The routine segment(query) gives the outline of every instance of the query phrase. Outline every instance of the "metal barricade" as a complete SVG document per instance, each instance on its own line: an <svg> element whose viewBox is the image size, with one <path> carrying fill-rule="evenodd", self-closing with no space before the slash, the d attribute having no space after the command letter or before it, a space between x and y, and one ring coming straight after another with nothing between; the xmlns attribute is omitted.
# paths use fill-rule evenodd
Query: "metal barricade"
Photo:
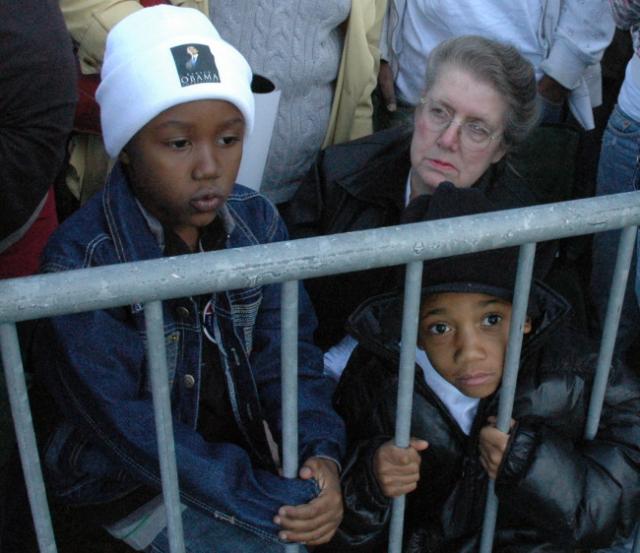
<svg viewBox="0 0 640 553"><path fill-rule="evenodd" d="M0 345L17 440L41 553L53 553L57 551L49 514L33 428L15 323L19 321L138 303L144 304L148 345L148 357L171 553L183 553L184 547L163 335L162 300L273 283L283 283L282 305L283 470L286 477L295 477L297 470L297 280L393 265L407 264L404 305L396 445L408 446L414 371L422 260L517 245L521 248L497 427L506 432L510 420L536 242L623 228L585 435L592 439L598 424L635 237L640 219L640 191L622 194L408 225L229 250L0 281ZM401 552L404 497L394 501L389 551ZM497 504L494 493L489 493L482 539L482 552L491 551ZM640 540L636 540L635 551L640 550ZM295 552L295 545L286 548Z"/></svg>

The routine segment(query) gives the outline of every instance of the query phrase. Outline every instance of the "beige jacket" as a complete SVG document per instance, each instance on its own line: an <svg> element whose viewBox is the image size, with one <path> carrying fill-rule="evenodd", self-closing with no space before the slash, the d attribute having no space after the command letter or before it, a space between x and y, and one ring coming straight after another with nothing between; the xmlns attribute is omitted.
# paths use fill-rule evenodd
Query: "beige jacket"
<svg viewBox="0 0 640 553"><path fill-rule="evenodd" d="M143 8L137 0L60 0L59 4L69 31L78 48L78 56L82 73L87 74L100 73L105 47L107 34L114 25L129 14ZM195 8L208 15L209 0L170 0L175 5Z"/></svg>
<svg viewBox="0 0 640 553"><path fill-rule="evenodd" d="M352 0L352 7L346 30L345 41L332 108L331 118L323 147L361 137L372 132L372 109L371 94L376 86L380 55L378 47L383 18L386 10L387 0ZM129 14L142 8L137 0L60 0L60 6L68 28L78 47L78 54L81 70L85 74L99 73L103 57L107 34L115 24ZM209 16L209 0L170 0L173 5L196 8Z"/></svg>
<svg viewBox="0 0 640 553"><path fill-rule="evenodd" d="M379 43L382 25L387 6L387 0L352 0L352 6L347 28L341 62L333 101L330 121L323 147L355 139L373 133L372 121L373 109L371 95L376 86L380 60Z"/></svg>

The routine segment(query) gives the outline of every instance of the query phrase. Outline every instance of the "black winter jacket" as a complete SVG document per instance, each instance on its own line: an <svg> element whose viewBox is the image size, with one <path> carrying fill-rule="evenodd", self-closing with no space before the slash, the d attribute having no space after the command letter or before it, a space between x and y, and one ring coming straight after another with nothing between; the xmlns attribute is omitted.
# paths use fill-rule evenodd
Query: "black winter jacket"
<svg viewBox="0 0 640 553"><path fill-rule="evenodd" d="M18 2L0 2L0 184L2 192L0 207L0 251L6 249L25 234L42 208L43 200L61 169L66 151L65 144L72 127L77 97L75 62L71 41L65 26L58 2L54 0L22 0Z"/></svg>
<svg viewBox="0 0 640 553"><path fill-rule="evenodd" d="M565 321L569 306L560 296L542 284L536 284L532 301L537 308L532 331L524 341L513 415L516 422L494 487L500 501L494 552L572 552L577 548L594 548L608 545L617 534L628 535L640 516L640 380L622 367L612 368L598 431L594 441L584 441L583 436L596 357L586 339L572 330ZM383 496L372 472L373 455L378 447L393 436L395 421L401 304L392 294L367 301L350 319L351 332L360 342L342 377L335 395L335 407L346 421L350 448L343 474L345 517L336 537L328 549L332 551L385 551L391 502ZM489 415L496 415L500 391L481 401L470 435L466 436L434 392L428 387L418 367L415 382L411 435L429 441L429 447L422 453L421 476L417 490L407 496L404 552L477 552L484 508L488 478L479 461L478 436Z"/></svg>
<svg viewBox="0 0 640 553"><path fill-rule="evenodd" d="M406 186L411 164L409 152L411 133L405 128L393 128L344 144L333 146L323 151L291 201L281 212L292 238L302 238L399 225L404 207ZM391 267L312 279L304 281L319 319L319 325L316 335L317 342L324 350L334 344L344 336L346 319L363 300L395 287L397 270ZM534 205L540 201L508 162L500 162L491 166L474 186L486 192L488 198L496 203L496 210Z"/></svg>

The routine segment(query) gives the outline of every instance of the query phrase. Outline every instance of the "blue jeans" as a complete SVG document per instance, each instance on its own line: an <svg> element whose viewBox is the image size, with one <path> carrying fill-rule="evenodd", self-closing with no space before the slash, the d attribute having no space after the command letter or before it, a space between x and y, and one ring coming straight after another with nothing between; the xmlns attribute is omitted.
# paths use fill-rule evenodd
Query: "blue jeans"
<svg viewBox="0 0 640 553"><path fill-rule="evenodd" d="M285 553L285 547L272 539L264 538L235 524L213 518L191 508L187 508L182 514L185 546L186 553ZM145 551L149 553L170 553L168 534L166 527ZM304 546L299 546L299 552L303 553L307 551Z"/></svg>
<svg viewBox="0 0 640 553"><path fill-rule="evenodd" d="M597 178L597 196L638 190L640 174L638 163L638 157L640 153L640 124L627 116L616 105L609 119L603 138ZM601 326L604 321L615 262L620 230L615 230L594 235L591 283L591 294ZM624 355L640 334L640 310L634 289L640 291L640 281L635 280L640 276L637 266L638 255L634 255L624 299L616 345L616 352Z"/></svg>

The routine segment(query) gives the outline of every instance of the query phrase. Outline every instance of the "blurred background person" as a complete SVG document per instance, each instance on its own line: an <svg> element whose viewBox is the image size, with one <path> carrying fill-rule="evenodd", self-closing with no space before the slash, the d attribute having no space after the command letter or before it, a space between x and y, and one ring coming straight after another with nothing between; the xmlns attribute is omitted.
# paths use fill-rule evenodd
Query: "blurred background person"
<svg viewBox="0 0 640 553"><path fill-rule="evenodd" d="M601 79L600 60L613 35L614 24L606 4L600 0L478 0L412 2L405 0L390 0L381 46L383 59L388 63L381 64L379 80L384 105L390 113L417 105L420 95L420 76L424 74L426 56L436 45L450 37L466 34L476 34L512 44L533 64L543 105L543 116L545 121L560 121L563 115L563 107L566 103L577 121L586 129L594 128L592 108L601 104Z"/></svg>
<svg viewBox="0 0 640 553"><path fill-rule="evenodd" d="M4 279L29 275L37 272L41 253L50 235L58 224L54 194L54 185L65 160L67 139L73 120L76 102L76 73L72 47L57 2L53 0L26 0L19 2L0 2L0 199L0 278ZM25 493L20 474L9 473L8 460L15 447L9 406L6 394L4 373L0 377L0 550L10 552L10 545L5 542L3 528L12 524L6 517L31 517L24 501L21 507L6 504L7 486ZM30 339L33 326L29 321L17 324L24 353ZM17 523L13 535L19 540L21 525Z"/></svg>
<svg viewBox="0 0 640 553"><path fill-rule="evenodd" d="M420 103L414 110L414 128L396 127L344 144L331 147L323 152L285 211L284 216L292 239L376 228L399 224L405 207L411 199L423 195L426 202L441 182L448 181L461 188L473 187L482 190L498 209L527 206L543 201L535 192L542 185L527 182L535 166L541 182L552 180L555 190L565 173L549 169L556 159L554 152L563 152L565 166L570 153L565 129L540 129L542 134L531 151L526 139L539 120L534 68L514 47L478 36L462 36L441 43L432 53L426 66ZM344 325L349 315L362 301L387 289L398 276L395 267L377 269L310 279L305 282L319 319L316 339L323 349L333 348L325 355L325 369L337 378L355 343L350 337L344 338Z"/></svg>
<svg viewBox="0 0 640 553"><path fill-rule="evenodd" d="M634 50L627 64L624 80L618 96L618 100L610 116L603 138L597 177L597 196L639 190L638 159L640 152L640 57L640 3L636 0L609 0L618 27L631 30ZM615 230L596 234L593 243L593 260L591 280L591 292L600 328L604 322L618 243L621 231ZM616 344L616 352L623 356L632 367L639 369L638 357L640 332L640 312L637 296L633 289L640 290L637 254L633 260L625 295Z"/></svg>
<svg viewBox="0 0 640 553"><path fill-rule="evenodd" d="M378 42L387 0L348 0L279 2L275 0L171 0L174 5L196 8L209 16L225 40L232 44L245 56L254 72L270 79L282 92L273 135L260 190L277 205L290 199L322 146L367 135L372 131L372 110L371 94L375 88L379 57ZM76 44L81 74L81 116L77 118L67 182L74 199L82 203L103 186L110 163L102 145L97 107L93 99L104 52L106 33L123 17L146 6L169 2L155 0L61 0L60 4L69 30Z"/></svg>

